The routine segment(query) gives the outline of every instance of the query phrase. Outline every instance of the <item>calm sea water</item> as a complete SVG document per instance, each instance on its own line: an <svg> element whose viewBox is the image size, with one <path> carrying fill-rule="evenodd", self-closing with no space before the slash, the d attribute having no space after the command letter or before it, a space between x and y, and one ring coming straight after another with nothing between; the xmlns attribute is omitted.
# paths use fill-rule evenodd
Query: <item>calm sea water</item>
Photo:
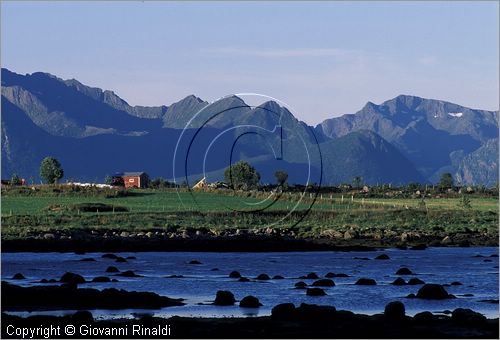
<svg viewBox="0 0 500 340"><path fill-rule="evenodd" d="M223 253L177 252L115 253L121 257L134 256L138 259L119 264L113 260L101 258L102 253L88 253L84 255L69 253L2 253L2 280L25 286L39 285L42 278L58 279L67 271L78 273L90 281L93 277L106 275L105 270L110 264L122 270L131 270L145 277L133 278L116 277L120 282L110 283L87 283L80 286L101 289L111 287L140 291L152 291L169 297L186 299L187 306L165 308L158 310L126 310L114 311L102 310L92 311L97 318L133 317L144 313L166 317L175 315L212 317L269 315L273 306L283 302L326 304L342 309L368 314L381 313L388 302L398 300L403 302L409 315L422 311L440 312L461 307L470 308L492 318L499 317L498 305L479 301L499 298L498 256L498 248L431 248L421 251L391 249L380 251L356 252L301 252L279 253ZM456 295L458 299L431 301L404 298L410 293L416 293L421 286L391 286L391 282L398 277L395 273L402 266L406 266L418 275L403 278L417 277L428 283L448 284L457 280L464 285L446 287L448 292ZM321 297L307 297L304 290L294 289L294 284L299 281L298 277L313 271L322 277L329 272L349 274L349 278L334 278L336 287L324 288L328 295ZM237 306L221 307L200 304L212 302L217 290L230 290L238 300L249 294L259 298L263 306L258 309L245 309ZM232 270L238 270L244 277L253 278L262 273L285 276L284 280L241 282L227 277ZM377 286L358 286L353 283L361 277L376 279ZM21 272L27 280L10 280L13 274ZM390 255L390 260L373 260L380 253ZM72 311L49 311L42 314L64 314ZM83 262L78 260L90 257L95 258L97 262ZM170 275L183 275L185 278L164 278ZM187 264L192 260L201 261L201 265ZM310 284L315 280L302 280Z"/></svg>

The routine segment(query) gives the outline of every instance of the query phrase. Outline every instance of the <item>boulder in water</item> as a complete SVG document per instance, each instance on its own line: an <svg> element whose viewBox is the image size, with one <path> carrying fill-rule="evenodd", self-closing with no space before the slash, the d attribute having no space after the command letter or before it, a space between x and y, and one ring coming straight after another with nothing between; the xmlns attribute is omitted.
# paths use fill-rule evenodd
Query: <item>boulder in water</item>
<svg viewBox="0 0 500 340"><path fill-rule="evenodd" d="M400 278L397 278L390 284L398 286L405 285L406 285L406 283L404 279Z"/></svg>
<svg viewBox="0 0 500 340"><path fill-rule="evenodd" d="M323 296L327 295L325 291L323 289L319 288L307 288L306 291L306 295L311 296Z"/></svg>
<svg viewBox="0 0 500 340"><path fill-rule="evenodd" d="M92 282L111 282L111 279L107 277L103 276L99 276L94 278L93 277Z"/></svg>
<svg viewBox="0 0 500 340"><path fill-rule="evenodd" d="M435 300L439 300L453 298L453 296L450 296L443 286L438 284L423 284L425 285L421 287L417 293L416 297L422 299Z"/></svg>
<svg viewBox="0 0 500 340"><path fill-rule="evenodd" d="M399 269L398 269L396 273L396 275L414 275L414 274L409 268L403 267Z"/></svg>
<svg viewBox="0 0 500 340"><path fill-rule="evenodd" d="M321 279L312 283L312 286L321 287L331 287L335 286L335 284L333 280L329 279Z"/></svg>
<svg viewBox="0 0 500 340"><path fill-rule="evenodd" d="M129 277L142 277L142 275L137 274L130 270L117 274L118 276Z"/></svg>
<svg viewBox="0 0 500 340"><path fill-rule="evenodd" d="M116 273L121 272L114 266L109 266L105 271L105 272L110 273Z"/></svg>
<svg viewBox="0 0 500 340"><path fill-rule="evenodd" d="M87 281L81 275L70 272L67 272L61 277L60 282L67 283L72 283L77 284L84 283Z"/></svg>
<svg viewBox="0 0 500 340"><path fill-rule="evenodd" d="M268 275L264 273L263 274L259 274L256 278L258 280L270 280L270 279L269 275Z"/></svg>
<svg viewBox="0 0 500 340"><path fill-rule="evenodd" d="M229 274L229 278L240 278L241 276L241 274L237 271L233 271Z"/></svg>
<svg viewBox="0 0 500 340"><path fill-rule="evenodd" d="M21 273L17 273L13 275L12 279L15 280L21 280L25 279L24 275Z"/></svg>
<svg viewBox="0 0 500 340"><path fill-rule="evenodd" d="M387 255L385 254L381 254L377 256L376 255L375 260L388 260L391 258Z"/></svg>
<svg viewBox="0 0 500 340"><path fill-rule="evenodd" d="M366 278L361 278L356 281L355 285L376 285L376 281L374 279Z"/></svg>
<svg viewBox="0 0 500 340"><path fill-rule="evenodd" d="M257 308L261 306L263 306L262 305L259 300L259 299L253 296L246 296L240 301L239 305L240 307L249 308Z"/></svg>
<svg viewBox="0 0 500 340"><path fill-rule="evenodd" d="M224 306L233 305L236 301L233 294L229 291L224 291L220 290L216 292L216 297L214 301L214 305Z"/></svg>
<svg viewBox="0 0 500 340"><path fill-rule="evenodd" d="M410 280L409 278L408 284L411 285L417 285L424 284L426 283L418 278L411 278Z"/></svg>

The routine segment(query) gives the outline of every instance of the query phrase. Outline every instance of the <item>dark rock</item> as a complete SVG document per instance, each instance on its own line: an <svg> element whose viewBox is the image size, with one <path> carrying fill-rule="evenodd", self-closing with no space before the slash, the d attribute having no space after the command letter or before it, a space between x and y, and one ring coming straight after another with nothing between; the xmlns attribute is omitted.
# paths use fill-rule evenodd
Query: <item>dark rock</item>
<svg viewBox="0 0 500 340"><path fill-rule="evenodd" d="M328 322L333 320L337 312L334 306L323 306L319 305L302 303L299 307L295 309L296 318L301 321L314 322Z"/></svg>
<svg viewBox="0 0 500 340"><path fill-rule="evenodd" d="M263 306L262 305L259 300L259 299L253 296L246 296L240 301L239 305L240 307L249 308L257 308L261 306Z"/></svg>
<svg viewBox="0 0 500 340"><path fill-rule="evenodd" d="M115 261L118 263L126 263L127 261L125 258L121 257L117 257Z"/></svg>
<svg viewBox="0 0 500 340"><path fill-rule="evenodd" d="M241 274L237 271L233 271L229 274L229 278L240 278L241 276Z"/></svg>
<svg viewBox="0 0 500 340"><path fill-rule="evenodd" d="M115 259L115 261L118 257L117 255L108 253L109 254L104 254L100 257L110 259Z"/></svg>
<svg viewBox="0 0 500 340"><path fill-rule="evenodd" d="M103 276L99 276L94 278L93 277L92 282L111 282L111 279L107 277Z"/></svg>
<svg viewBox="0 0 500 340"><path fill-rule="evenodd" d="M376 258L375 256L375 260L388 260L391 258L387 255L385 254L382 254L378 255Z"/></svg>
<svg viewBox="0 0 500 340"><path fill-rule="evenodd" d="M493 254L489 256L492 257L498 258L500 256L497 254Z"/></svg>
<svg viewBox="0 0 500 340"><path fill-rule="evenodd" d="M322 296L327 295L325 291L323 289L319 288L307 288L306 291L306 295L311 296Z"/></svg>
<svg viewBox="0 0 500 340"><path fill-rule="evenodd" d="M17 273L13 275L12 279L15 280L21 280L25 279L24 275L21 273Z"/></svg>
<svg viewBox="0 0 500 340"><path fill-rule="evenodd" d="M499 300L497 299L487 299L483 300L478 301L480 302L491 303L495 304L499 304Z"/></svg>
<svg viewBox="0 0 500 340"><path fill-rule="evenodd" d="M492 260L490 259L484 259L483 262L492 262Z"/></svg>
<svg viewBox="0 0 500 340"><path fill-rule="evenodd" d="M325 275L326 278L342 278L349 277L349 275L342 273L334 273L330 272Z"/></svg>
<svg viewBox="0 0 500 340"><path fill-rule="evenodd" d="M220 271L220 269L218 268L213 268L209 271Z"/></svg>
<svg viewBox="0 0 500 340"><path fill-rule="evenodd" d="M361 278L356 281L355 285L376 285L376 281L374 279L366 278Z"/></svg>
<svg viewBox="0 0 500 340"><path fill-rule="evenodd" d="M321 279L312 283L312 286L319 287L331 287L335 286L335 284L333 280L329 279Z"/></svg>
<svg viewBox="0 0 500 340"><path fill-rule="evenodd" d="M317 279L319 278L317 274L313 272L311 273L310 273L305 276L301 276L300 279Z"/></svg>
<svg viewBox="0 0 500 340"><path fill-rule="evenodd" d="M422 324L429 324L434 319L434 315L430 312L429 311L425 311L423 312L422 312L415 314L413 318L414 322Z"/></svg>
<svg viewBox="0 0 500 340"><path fill-rule="evenodd" d="M423 244L420 244L413 246L409 249L414 250L423 250L427 249L427 245Z"/></svg>
<svg viewBox="0 0 500 340"><path fill-rule="evenodd" d="M73 283L77 284L84 283L87 281L81 275L69 272L67 272L60 278L60 282L67 283Z"/></svg>
<svg viewBox="0 0 500 340"><path fill-rule="evenodd" d="M233 294L229 291L224 291L220 290L216 292L216 297L214 301L214 305L225 306L229 305L233 305L236 301Z"/></svg>
<svg viewBox="0 0 500 340"><path fill-rule="evenodd" d="M259 274L256 278L258 280L270 280L270 279L269 275L268 275L264 273L263 274Z"/></svg>
<svg viewBox="0 0 500 340"><path fill-rule="evenodd" d="M485 316L481 314L468 309L460 308L456 308L452 313L452 321L457 324L461 326L468 325L473 326L480 327L485 324L487 320Z"/></svg>
<svg viewBox="0 0 500 340"><path fill-rule="evenodd" d="M333 277L340 278L350 277L349 275L342 273L338 273Z"/></svg>
<svg viewBox="0 0 500 340"><path fill-rule="evenodd" d="M114 278L110 280L112 281L110 282L120 282L116 279Z"/></svg>
<svg viewBox="0 0 500 340"><path fill-rule="evenodd" d="M271 313L271 318L274 320L285 321L289 321L293 319L295 315L295 305L291 303L282 303L284 304L279 304L273 307Z"/></svg>
<svg viewBox="0 0 500 340"><path fill-rule="evenodd" d="M72 290L76 290L78 288L77 283L73 282L69 282L67 283L63 283L60 287L65 289Z"/></svg>
<svg viewBox="0 0 500 340"><path fill-rule="evenodd" d="M295 282L295 287L300 289L304 289L307 285L305 282L301 281L300 281L296 283Z"/></svg>
<svg viewBox="0 0 500 340"><path fill-rule="evenodd" d="M93 258L83 258L78 261L85 262L93 262L97 261Z"/></svg>
<svg viewBox="0 0 500 340"><path fill-rule="evenodd" d="M414 273L409 269L405 267L401 267L403 268L398 269L396 273L394 274L399 275L412 275L416 274Z"/></svg>
<svg viewBox="0 0 500 340"><path fill-rule="evenodd" d="M2 282L2 309L9 310L37 310L44 309L53 310L74 309L78 310L87 309L154 309L172 306L180 306L184 304L178 299L172 299L149 292L132 292L110 288L101 290L90 288L77 288L76 284L66 283L60 286L57 285L43 286L21 287Z"/></svg>
<svg viewBox="0 0 500 340"><path fill-rule="evenodd" d="M76 324L91 324L95 321L94 320L92 313L88 311L76 311L71 317L71 321Z"/></svg>
<svg viewBox="0 0 500 340"><path fill-rule="evenodd" d="M47 283L50 282L46 279L42 279L41 278L40 283Z"/></svg>
<svg viewBox="0 0 500 340"><path fill-rule="evenodd" d="M422 299L436 300L447 299L451 298L451 297L442 285L436 284L425 284L425 285L421 287L417 293L416 297Z"/></svg>
<svg viewBox="0 0 500 340"><path fill-rule="evenodd" d="M240 282L250 282L250 279L249 279L245 277L241 277L237 280Z"/></svg>
<svg viewBox="0 0 500 340"><path fill-rule="evenodd" d="M118 276L129 277L144 277L141 275L137 274L130 270L117 274Z"/></svg>
<svg viewBox="0 0 500 340"><path fill-rule="evenodd" d="M196 260L190 260L188 264L194 265L198 265L202 264L200 261Z"/></svg>
<svg viewBox="0 0 500 340"><path fill-rule="evenodd" d="M457 286L462 285L462 283L457 281L452 282L450 285L453 286Z"/></svg>
<svg viewBox="0 0 500 340"><path fill-rule="evenodd" d="M400 278L397 278L390 284L399 286L403 285L406 285L406 283L404 279Z"/></svg>
<svg viewBox="0 0 500 340"><path fill-rule="evenodd" d="M411 293L407 295L406 298L416 298L416 295L413 293Z"/></svg>
<svg viewBox="0 0 500 340"><path fill-rule="evenodd" d="M385 317L391 320L401 320L405 318L405 307L403 303L399 301L394 301L389 303L385 306L385 308L384 313Z"/></svg>
<svg viewBox="0 0 500 340"><path fill-rule="evenodd" d="M184 278L184 276L182 275L171 275L169 276L164 277L166 278Z"/></svg>
<svg viewBox="0 0 500 340"><path fill-rule="evenodd" d="M276 275L271 278L274 280L280 280L284 279L284 277L280 275Z"/></svg>
<svg viewBox="0 0 500 340"><path fill-rule="evenodd" d="M369 258L365 257L354 257L354 259L367 261L370 260Z"/></svg>
<svg viewBox="0 0 500 340"><path fill-rule="evenodd" d="M50 283L54 283L59 282L55 279L49 279L48 282Z"/></svg>
<svg viewBox="0 0 500 340"><path fill-rule="evenodd" d="M110 273L116 273L121 272L114 266L109 266L105 271L105 272Z"/></svg>
<svg viewBox="0 0 500 340"><path fill-rule="evenodd" d="M426 283L418 278L411 278L410 280L409 278L408 284L411 285L417 285L424 284Z"/></svg>

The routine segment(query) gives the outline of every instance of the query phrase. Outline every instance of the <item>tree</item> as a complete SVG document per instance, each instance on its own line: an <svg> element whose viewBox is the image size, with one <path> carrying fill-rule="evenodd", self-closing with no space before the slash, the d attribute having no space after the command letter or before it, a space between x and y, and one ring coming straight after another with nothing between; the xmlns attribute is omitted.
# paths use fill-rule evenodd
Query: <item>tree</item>
<svg viewBox="0 0 500 340"><path fill-rule="evenodd" d="M454 184L453 178L451 174L452 173L443 173L441 176L438 186L439 188L443 190L453 188Z"/></svg>
<svg viewBox="0 0 500 340"><path fill-rule="evenodd" d="M104 183L108 185L111 185L112 183L112 177L108 175L106 175L104 179Z"/></svg>
<svg viewBox="0 0 500 340"><path fill-rule="evenodd" d="M282 170L279 170L274 173L278 186L285 188L288 186L287 179L288 181L288 173Z"/></svg>
<svg viewBox="0 0 500 340"><path fill-rule="evenodd" d="M170 186L170 183L164 179L160 177L156 177L158 178L153 179L150 184L152 188L165 188Z"/></svg>
<svg viewBox="0 0 500 340"><path fill-rule="evenodd" d="M45 157L41 163L40 170L40 174L41 178L45 180L47 183L52 184L56 183L60 179L64 176L64 172L62 167L59 161L52 157Z"/></svg>
<svg viewBox="0 0 500 340"><path fill-rule="evenodd" d="M363 178L360 176L355 176L353 179L353 186L356 188L360 188L362 186Z"/></svg>
<svg viewBox="0 0 500 340"><path fill-rule="evenodd" d="M18 175L14 173L11 178L10 183L10 185L19 185L21 184L21 180L19 179Z"/></svg>
<svg viewBox="0 0 500 340"><path fill-rule="evenodd" d="M225 180L229 185L235 189L241 189L245 190L252 189L257 187L260 180L260 175L253 166L251 166L248 162L240 161L230 166L225 169L224 174Z"/></svg>

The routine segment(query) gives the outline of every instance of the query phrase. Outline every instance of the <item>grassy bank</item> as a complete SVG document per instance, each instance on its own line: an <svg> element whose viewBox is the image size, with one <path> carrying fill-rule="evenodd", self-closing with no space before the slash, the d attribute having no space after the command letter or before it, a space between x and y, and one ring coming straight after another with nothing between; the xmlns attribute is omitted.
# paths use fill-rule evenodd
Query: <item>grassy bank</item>
<svg viewBox="0 0 500 340"><path fill-rule="evenodd" d="M191 193L172 190L140 190L121 192L107 190L75 192L43 189L36 191L23 191L15 190L2 192L2 240L34 237L49 233L68 236L80 232L119 236L121 232L138 233L152 232L163 237L187 237L191 234L211 236L238 234L242 231L300 238L350 239L355 238L414 240L431 236L438 239L458 234L479 236L493 240L498 238L498 199L489 197L473 197L468 208L461 206L461 198L431 198L423 200L407 198L401 199L361 198L348 194L324 194L317 197L312 209L307 211L314 199L308 195L300 201L298 194L283 194L276 203L266 210L243 213L233 211L227 207L247 208L257 206L269 193L234 193L226 191L195 193L197 203L193 203ZM88 211L81 208L96 203L105 205L108 209L99 208ZM297 209L290 216L289 211L296 205Z"/></svg>

